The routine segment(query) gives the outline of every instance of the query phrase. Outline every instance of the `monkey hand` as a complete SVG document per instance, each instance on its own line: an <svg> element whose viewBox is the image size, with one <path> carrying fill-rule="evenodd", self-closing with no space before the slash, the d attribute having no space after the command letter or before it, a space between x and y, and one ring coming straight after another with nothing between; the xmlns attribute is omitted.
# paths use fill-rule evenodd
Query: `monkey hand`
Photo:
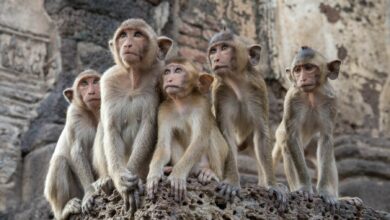
<svg viewBox="0 0 390 220"><path fill-rule="evenodd" d="M128 214L131 216L133 216L136 211L140 206L140 195L143 195L144 191L142 180L137 178L137 182L136 187L131 188L131 189L126 191L121 194L124 201L124 204L122 210L122 214L124 215Z"/></svg>
<svg viewBox="0 0 390 220"><path fill-rule="evenodd" d="M284 184L279 183L277 184L268 188L269 196L276 199L276 204L278 208L279 211L282 212L287 208L287 203L289 190L288 189Z"/></svg>
<svg viewBox="0 0 390 220"><path fill-rule="evenodd" d="M139 179L137 175L131 174L133 173L126 169L124 171L120 172L115 175L117 178L113 179L115 180L115 185L118 191L121 195L123 194L127 194L127 192L135 190L138 186Z"/></svg>
<svg viewBox="0 0 390 220"><path fill-rule="evenodd" d="M326 203L332 214L334 214L336 210L339 210L339 204L338 200L336 196L332 195L328 192L325 190L319 190L318 193L322 200Z"/></svg>
<svg viewBox="0 0 390 220"><path fill-rule="evenodd" d="M103 177L105 178L100 178L97 180L92 184L96 191L102 190L106 195L110 195L113 191L114 188L112 179L109 177Z"/></svg>
<svg viewBox="0 0 390 220"><path fill-rule="evenodd" d="M81 202L79 198L74 198L70 200L66 203L66 204L63 210L62 214L62 218L64 219L68 219L70 215L74 214L78 214L81 213Z"/></svg>
<svg viewBox="0 0 390 220"><path fill-rule="evenodd" d="M198 175L198 181L202 184L204 185L209 183L213 180L219 182L219 178L217 176L211 169L207 168L201 168Z"/></svg>
<svg viewBox="0 0 390 220"><path fill-rule="evenodd" d="M81 207L82 213L90 214L95 201L95 198L94 191L95 190L91 189L86 190L86 191L81 203ZM91 187L92 189L92 186Z"/></svg>
<svg viewBox="0 0 390 220"><path fill-rule="evenodd" d="M148 198L153 199L154 199L155 195L156 194L158 189L158 185L160 181L162 178L163 174L161 172L160 174L152 175L148 175L147 180L147 190Z"/></svg>
<svg viewBox="0 0 390 220"><path fill-rule="evenodd" d="M233 202L235 196L239 196L240 187L239 183L238 185L234 185L229 182L225 180L224 179L216 188L216 192L217 190L218 195L231 202Z"/></svg>
<svg viewBox="0 0 390 220"><path fill-rule="evenodd" d="M168 178L169 182L170 180L171 188L171 195L173 195L175 200L175 201L180 202L185 200L186 198L186 177L183 177L175 175L172 173Z"/></svg>

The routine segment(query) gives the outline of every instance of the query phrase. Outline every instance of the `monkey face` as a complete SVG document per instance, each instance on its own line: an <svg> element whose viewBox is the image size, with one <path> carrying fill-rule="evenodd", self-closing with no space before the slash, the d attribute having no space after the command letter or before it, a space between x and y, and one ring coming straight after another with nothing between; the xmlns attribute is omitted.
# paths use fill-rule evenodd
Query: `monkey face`
<svg viewBox="0 0 390 220"><path fill-rule="evenodd" d="M294 66L293 71L293 77L296 83L296 84L302 91L306 92L310 92L312 91L319 85L320 81L321 72L318 66L311 63L306 63L302 64L299 64Z"/></svg>
<svg viewBox="0 0 390 220"><path fill-rule="evenodd" d="M233 61L232 63L234 56L234 48L230 45L226 43L222 42L223 43L213 45L209 50L208 52L209 58L213 72L218 75L225 74L231 72L232 69L233 71Z"/></svg>
<svg viewBox="0 0 390 220"><path fill-rule="evenodd" d="M163 75L163 88L166 93L170 96L177 96L184 97L191 89L189 83L190 85L190 75L189 73L182 64L171 63L166 66Z"/></svg>
<svg viewBox="0 0 390 220"><path fill-rule="evenodd" d="M100 89L99 82L100 78L92 76L90 77L86 77L80 80L78 87L81 97L82 100L89 110L93 111L100 108L100 100L101 102L100 93Z"/></svg>
<svg viewBox="0 0 390 220"><path fill-rule="evenodd" d="M145 34L141 31L137 29L124 29L119 35L117 41L120 56L123 62L129 64L135 64L140 63L143 59L146 53L145 49L146 51L148 40L147 35Z"/></svg>

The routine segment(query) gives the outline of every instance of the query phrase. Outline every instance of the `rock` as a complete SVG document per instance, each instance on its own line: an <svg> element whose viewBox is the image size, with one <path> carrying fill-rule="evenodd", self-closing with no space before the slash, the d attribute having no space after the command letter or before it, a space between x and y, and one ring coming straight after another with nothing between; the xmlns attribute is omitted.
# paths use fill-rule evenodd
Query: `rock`
<svg viewBox="0 0 390 220"><path fill-rule="evenodd" d="M46 146L34 151L26 156L24 160L23 169L23 196L22 198L23 202L28 203L35 198L42 197L43 193L43 188L45 181L49 163L55 148L55 143L50 145Z"/></svg>
<svg viewBox="0 0 390 220"><path fill-rule="evenodd" d="M233 203L227 203L222 199L217 197L214 190L217 185L215 182L205 185L199 184L195 179L189 178L187 182L187 200L180 204L174 201L170 193L170 185L164 177L154 201L148 198L142 197L141 202L141 207L135 214L135 219L355 219L359 218L366 219L379 219L384 218L388 213L381 212L365 206L360 207L350 204L345 201L341 201L339 210L332 214L323 201L318 196L314 196L313 201L307 201L300 195L296 193L291 193L287 207L285 211L278 211L275 199L266 189L253 184L249 184L243 187L240 194L240 198L235 198ZM121 212L123 201L118 193L115 190L112 195L107 196L101 191L96 193L95 204L91 215L83 215L73 216L71 220L104 219L113 219L117 218L126 219L130 219L129 214L122 215Z"/></svg>

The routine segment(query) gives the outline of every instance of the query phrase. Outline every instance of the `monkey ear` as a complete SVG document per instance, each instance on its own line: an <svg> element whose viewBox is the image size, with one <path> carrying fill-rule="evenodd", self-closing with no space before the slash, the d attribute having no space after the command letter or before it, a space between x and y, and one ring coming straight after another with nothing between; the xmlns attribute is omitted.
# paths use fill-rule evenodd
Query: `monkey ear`
<svg viewBox="0 0 390 220"><path fill-rule="evenodd" d="M160 60L164 60L165 58L172 46L173 42L170 38L162 36L160 38L159 36L157 40L159 49L158 56L158 57Z"/></svg>
<svg viewBox="0 0 390 220"><path fill-rule="evenodd" d="M205 94L209 92L210 90L211 85L214 80L214 77L206 73L205 73L201 75L200 75L198 80L198 84L199 90L200 92Z"/></svg>
<svg viewBox="0 0 390 220"><path fill-rule="evenodd" d="M287 78L291 81L289 82L294 82L291 71L291 69L287 68L285 69L287 76Z"/></svg>
<svg viewBox="0 0 390 220"><path fill-rule="evenodd" d="M341 61L339 60L335 60L330 62L327 64L328 71L329 71L327 76L328 78L333 80L338 78L339 72L340 71Z"/></svg>
<svg viewBox="0 0 390 220"><path fill-rule="evenodd" d="M67 88L63 91L63 95L67 102L70 103L72 102L73 98L73 89L71 88Z"/></svg>
<svg viewBox="0 0 390 220"><path fill-rule="evenodd" d="M249 60L251 64L251 65L255 66L256 65L260 62L261 46L257 44L253 45L252 45L248 48L249 54Z"/></svg>
<svg viewBox="0 0 390 220"><path fill-rule="evenodd" d="M110 51L114 52L113 51L113 41L111 38L108 42L109 47Z"/></svg>

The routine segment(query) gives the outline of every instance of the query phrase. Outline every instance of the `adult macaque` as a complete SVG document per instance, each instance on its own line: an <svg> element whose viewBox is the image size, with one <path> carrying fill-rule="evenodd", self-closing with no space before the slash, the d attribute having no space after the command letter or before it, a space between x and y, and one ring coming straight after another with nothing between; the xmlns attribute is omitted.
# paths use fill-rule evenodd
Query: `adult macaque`
<svg viewBox="0 0 390 220"><path fill-rule="evenodd" d="M302 194L307 198L311 198L313 193L311 178L309 175L303 152L304 148L316 134L319 134L317 151L318 173L317 191L326 203L328 203L333 211L338 207L338 177L336 163L334 155L333 136L334 125L337 109L335 92L327 79L335 80L338 76L341 62L337 60L329 62L318 52L308 47L304 46L299 51L292 62L291 69L286 70L288 77L294 84L288 91L285 97L283 119L276 132L276 141L273 155L275 164L278 156L277 152L281 150L283 155L285 171L289 185L291 191L297 191ZM348 198L357 204L361 203L360 198Z"/></svg>
<svg viewBox="0 0 390 220"><path fill-rule="evenodd" d="M150 171L147 180L147 189L149 197L153 198L158 188L158 183L163 175L164 166L169 163L173 166L171 174L168 178L171 183L171 189L176 201L183 201L186 197L186 180L191 170L195 168L198 163L200 163L200 169L199 179L204 179L205 175L207 180L212 178L218 181L224 178L225 162L230 151L226 143L215 122L215 119L211 111L211 105L204 94L208 92L211 84L213 81L213 77L207 74L199 74L192 62L182 58L176 58L168 61L162 76L162 86L167 98L159 107L158 118L158 139L157 146L150 165ZM235 176L235 187L239 186L237 168L233 167L232 170L236 171ZM233 196L237 193L237 189L232 191ZM230 163L233 166L237 165L234 163Z"/></svg>
<svg viewBox="0 0 390 220"><path fill-rule="evenodd" d="M157 109L159 104L158 77L163 67L163 60L173 42L167 37L157 37L153 29L141 19L130 19L123 22L117 29L110 43L110 48L116 64L104 73L101 82L102 98L101 119L103 131L103 143L104 153L107 163L107 170L113 181L115 187L124 200L124 211L130 210L132 215L139 206L139 195L142 191L142 184L141 179L145 179L148 172L148 166L153 153L157 133L156 128Z"/></svg>
<svg viewBox="0 0 390 220"><path fill-rule="evenodd" d="M272 164L272 161L269 128L267 87L264 80L261 75L255 67L259 63L261 47L258 44L248 45L248 40L235 35L227 30L225 30L213 36L209 43L208 54L208 58L212 69L218 80L213 86L212 91L213 106L219 127L227 142L234 151L234 156L233 160L237 163L237 150L242 150L248 147L254 147L255 153L257 160L257 166L259 177L259 184L268 188L271 194L275 195L281 209L286 203L286 196L284 190L277 185ZM225 185L222 190L227 187Z"/></svg>
<svg viewBox="0 0 390 220"><path fill-rule="evenodd" d="M77 77L72 87L64 90L64 96L70 104L67 113L66 123L64 129L61 134L50 162L45 184L44 194L51 206L56 219L66 219L72 214L80 213L85 204L84 203L94 190L92 185L94 178L91 166L91 152L99 119L100 101L100 90L99 86L100 74L92 70L86 70ZM80 200L83 199L83 204Z"/></svg>

